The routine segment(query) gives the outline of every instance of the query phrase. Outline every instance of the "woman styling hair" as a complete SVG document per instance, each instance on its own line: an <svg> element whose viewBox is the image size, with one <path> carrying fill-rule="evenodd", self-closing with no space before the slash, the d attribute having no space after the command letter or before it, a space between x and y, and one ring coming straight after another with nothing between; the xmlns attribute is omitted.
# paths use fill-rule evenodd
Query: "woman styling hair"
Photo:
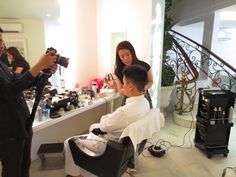
<svg viewBox="0 0 236 177"><path fill-rule="evenodd" d="M153 82L153 79L150 65L147 63L138 59L134 48L132 44L128 41L123 41L119 43L116 48L116 59L115 74L116 78L117 88L119 92L122 96L124 95L123 90L123 76L122 72L125 66L127 65L131 65L135 64L139 65L143 67L147 70L148 75L147 76L147 83L144 89L145 95L145 96L149 102L150 108L154 107L152 106L152 102L149 92L148 94L148 89L152 86ZM127 97L124 96L122 103L123 106Z"/></svg>

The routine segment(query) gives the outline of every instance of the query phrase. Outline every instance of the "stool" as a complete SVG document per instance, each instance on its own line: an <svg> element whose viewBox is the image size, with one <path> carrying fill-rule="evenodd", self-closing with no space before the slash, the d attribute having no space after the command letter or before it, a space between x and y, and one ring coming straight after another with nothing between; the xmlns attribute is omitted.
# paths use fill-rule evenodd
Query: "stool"
<svg viewBox="0 0 236 177"><path fill-rule="evenodd" d="M40 171L41 170L50 170L59 169L63 169L65 165L64 158L64 144L62 143L51 143L49 144L41 144L39 149L38 151L38 155L41 161Z"/></svg>

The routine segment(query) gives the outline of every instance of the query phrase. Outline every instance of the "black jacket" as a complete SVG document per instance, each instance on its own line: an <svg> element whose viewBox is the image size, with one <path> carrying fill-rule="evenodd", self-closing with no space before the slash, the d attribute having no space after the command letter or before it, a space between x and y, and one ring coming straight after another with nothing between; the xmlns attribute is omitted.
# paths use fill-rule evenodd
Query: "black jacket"
<svg viewBox="0 0 236 177"><path fill-rule="evenodd" d="M9 138L23 138L27 137L26 125L30 114L29 110L23 95L22 91L30 86L35 80L33 76L28 72L24 74L16 74L10 70L7 66L0 61L0 139Z"/></svg>
<svg viewBox="0 0 236 177"><path fill-rule="evenodd" d="M11 65L8 60L7 55L4 53L0 55L0 61L1 61L9 67L11 67Z"/></svg>

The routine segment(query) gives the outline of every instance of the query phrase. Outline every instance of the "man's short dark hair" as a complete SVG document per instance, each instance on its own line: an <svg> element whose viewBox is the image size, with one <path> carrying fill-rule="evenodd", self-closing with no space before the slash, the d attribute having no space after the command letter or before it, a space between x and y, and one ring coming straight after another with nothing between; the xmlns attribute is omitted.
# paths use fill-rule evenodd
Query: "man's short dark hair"
<svg viewBox="0 0 236 177"><path fill-rule="evenodd" d="M123 74L127 80L133 82L136 86L139 91L144 91L144 88L147 83L147 72L146 68L143 67L139 65L135 64L131 65L126 65L122 73L123 73Z"/></svg>
<svg viewBox="0 0 236 177"><path fill-rule="evenodd" d="M4 32L2 28L0 26L0 33L3 33Z"/></svg>

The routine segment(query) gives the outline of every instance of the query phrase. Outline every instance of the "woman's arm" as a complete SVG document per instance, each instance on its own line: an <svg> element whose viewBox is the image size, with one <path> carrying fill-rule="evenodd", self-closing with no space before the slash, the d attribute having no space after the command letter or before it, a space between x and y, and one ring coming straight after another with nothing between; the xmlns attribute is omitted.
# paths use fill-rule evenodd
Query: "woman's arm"
<svg viewBox="0 0 236 177"><path fill-rule="evenodd" d="M22 67L16 67L15 72L19 74L23 71L24 68Z"/></svg>

